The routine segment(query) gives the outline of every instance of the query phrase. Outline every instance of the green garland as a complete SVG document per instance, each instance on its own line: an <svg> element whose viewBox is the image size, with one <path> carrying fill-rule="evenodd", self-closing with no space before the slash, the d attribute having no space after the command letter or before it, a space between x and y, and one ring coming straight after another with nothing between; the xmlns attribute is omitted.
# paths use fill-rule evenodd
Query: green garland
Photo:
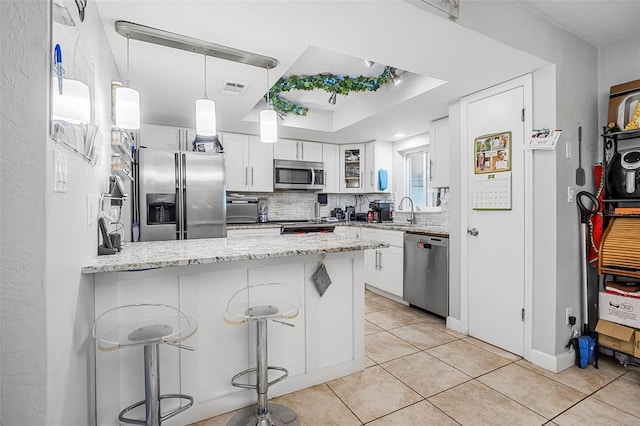
<svg viewBox="0 0 640 426"><path fill-rule="evenodd" d="M280 93L295 90L302 90L309 91L317 89L321 89L329 93L334 93L342 95L347 95L351 92L375 91L387 83L391 81L395 71L393 67L386 66L381 74L377 77L368 77L362 76L354 77L325 73L307 76L301 76L293 75L289 77L279 79L269 91L269 96L271 99L274 110L284 114L291 113L297 115L307 116L308 108L293 103L280 97ZM267 99L266 93L264 98Z"/></svg>

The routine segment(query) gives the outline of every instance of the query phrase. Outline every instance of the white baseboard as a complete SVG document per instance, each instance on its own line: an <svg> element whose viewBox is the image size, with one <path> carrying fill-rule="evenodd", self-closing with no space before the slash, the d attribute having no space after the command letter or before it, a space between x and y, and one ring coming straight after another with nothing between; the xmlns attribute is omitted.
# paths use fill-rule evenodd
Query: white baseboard
<svg viewBox="0 0 640 426"><path fill-rule="evenodd" d="M409 303L405 301L400 297L385 291L378 288L365 283L365 288L370 291L377 294L387 298L404 305L409 307Z"/></svg>
<svg viewBox="0 0 640 426"><path fill-rule="evenodd" d="M560 372L570 367L575 364L575 352L568 352L555 356L547 354L534 349L531 352L530 362L538 366L556 373Z"/></svg>
<svg viewBox="0 0 640 426"><path fill-rule="evenodd" d="M450 316L449 315L446 319L446 324L447 328L460 333L464 334L468 334L468 331L464 325L461 320L455 318Z"/></svg>

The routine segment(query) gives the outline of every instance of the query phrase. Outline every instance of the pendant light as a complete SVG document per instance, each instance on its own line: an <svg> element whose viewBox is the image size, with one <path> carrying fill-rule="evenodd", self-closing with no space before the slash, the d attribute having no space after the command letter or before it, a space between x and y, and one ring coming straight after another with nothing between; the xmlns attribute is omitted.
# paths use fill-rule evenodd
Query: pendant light
<svg viewBox="0 0 640 426"><path fill-rule="evenodd" d="M127 34L127 59L126 80L124 86L119 87L115 90L116 106L116 126L122 129L134 130L140 128L140 111L139 92L136 90L129 87L129 37Z"/></svg>
<svg viewBox="0 0 640 426"><path fill-rule="evenodd" d="M196 100L196 136L212 137L217 134L215 103L213 100L208 99L207 94L207 70L206 68L207 60L206 49L204 52L204 93L203 98Z"/></svg>
<svg viewBox="0 0 640 426"><path fill-rule="evenodd" d="M265 110L260 111L260 141L264 143L277 143L277 115L275 111L270 108L270 103L269 94L270 90L269 79L269 68L267 65L267 105Z"/></svg>
<svg viewBox="0 0 640 426"><path fill-rule="evenodd" d="M52 120L62 120L74 124L89 123L91 114L90 93L89 87L83 82L71 79L64 78L62 79L64 90L62 95L58 89L58 77L53 77L52 81L53 93L53 103Z"/></svg>

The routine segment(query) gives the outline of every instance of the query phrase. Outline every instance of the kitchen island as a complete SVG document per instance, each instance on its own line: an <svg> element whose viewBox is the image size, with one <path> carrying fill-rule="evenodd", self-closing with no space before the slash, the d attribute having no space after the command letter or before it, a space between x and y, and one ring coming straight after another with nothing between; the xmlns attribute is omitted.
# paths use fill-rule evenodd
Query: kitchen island
<svg viewBox="0 0 640 426"><path fill-rule="evenodd" d="M227 302L235 292L252 284L275 282L285 283L296 289L302 304L298 317L289 321L294 328L271 322L269 326L269 364L289 368L290 376L270 389L270 397L294 391L362 370L364 366L364 301L363 250L384 247L383 243L371 242L329 234L293 235L134 243L128 244L116 255L98 257L81 269L84 274L95 274L95 317L116 306L141 303L163 303L177 307L198 322L196 335L182 343L195 348L194 352L161 344L160 369L162 393L185 393L194 397L194 406L162 424L188 424L255 403L255 391L232 387L229 381L233 375L255 365L255 328L252 324L230 325L222 320ZM132 347L112 352L96 351L96 408L98 425L116 425L118 412L125 407L144 398L143 347ZM324 262L333 283L321 298L311 279L320 262ZM167 404L165 412L175 407Z"/></svg>

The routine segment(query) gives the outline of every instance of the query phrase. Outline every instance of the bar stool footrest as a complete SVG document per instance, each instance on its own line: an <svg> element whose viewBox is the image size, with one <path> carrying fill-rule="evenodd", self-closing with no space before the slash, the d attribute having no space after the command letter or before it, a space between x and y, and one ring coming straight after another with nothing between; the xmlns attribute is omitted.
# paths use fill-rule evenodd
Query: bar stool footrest
<svg viewBox="0 0 640 426"><path fill-rule="evenodd" d="M257 389L257 384L253 385L252 384L238 383L235 380L247 374L258 371L256 367L250 368L239 373L232 377L231 382L233 386L242 388L251 389ZM275 370L280 371L284 373L283 375L267 383L267 388L283 380L288 377L289 372L285 367L270 366L266 367L270 370Z"/></svg>
<svg viewBox="0 0 640 426"><path fill-rule="evenodd" d="M189 400L188 404L182 407L179 407L168 413L160 417L160 423L186 410L192 406L194 402L194 398L192 396L184 394L166 394L158 396L160 400L169 399L180 399ZM127 418L123 415L134 409L145 405L146 401L142 400L127 407L119 413L118 418L121 422L145 426L147 423L147 419L143 420Z"/></svg>

